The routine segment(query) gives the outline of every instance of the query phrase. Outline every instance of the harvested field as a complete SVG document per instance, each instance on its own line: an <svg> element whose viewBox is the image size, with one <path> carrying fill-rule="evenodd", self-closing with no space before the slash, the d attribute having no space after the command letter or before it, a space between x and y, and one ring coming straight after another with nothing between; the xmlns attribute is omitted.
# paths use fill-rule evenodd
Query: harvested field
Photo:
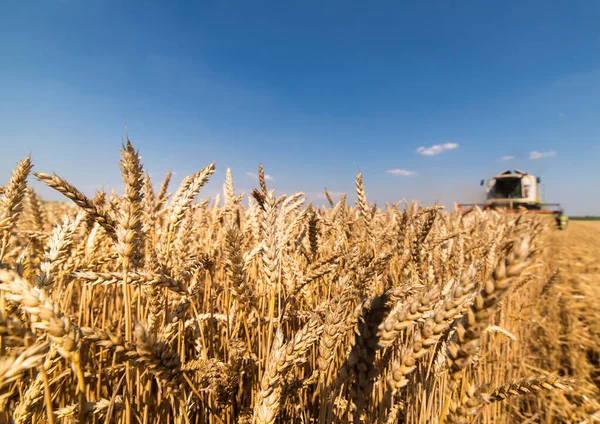
<svg viewBox="0 0 600 424"><path fill-rule="evenodd" d="M599 391L600 317L598 313L600 238L600 223L574 221L566 232L557 231L550 220L477 211L465 215L416 204L390 204L381 209L370 203L360 174L356 177L356 204L343 200L320 209L306 202L302 193L281 197L267 186L261 166L258 187L246 199L236 192L229 170L221 200L198 201L202 188L216 169L212 163L186 179L170 196L168 175L157 193L129 141L122 149L123 197L99 192L91 199L57 175L31 174L30 158L21 162L4 188L0 212L0 339L0 422L183 423L365 422L450 423L475 422L590 422L600 414ZM44 204L26 184L27 178L36 178L73 200L74 204Z"/></svg>

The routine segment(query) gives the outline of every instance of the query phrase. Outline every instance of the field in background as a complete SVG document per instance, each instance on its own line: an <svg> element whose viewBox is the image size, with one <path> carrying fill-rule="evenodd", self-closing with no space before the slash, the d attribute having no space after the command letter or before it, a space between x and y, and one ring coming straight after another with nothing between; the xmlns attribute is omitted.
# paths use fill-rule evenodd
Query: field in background
<svg viewBox="0 0 600 424"><path fill-rule="evenodd" d="M21 162L3 189L0 207L0 422L184 423L363 422L441 423L446 422L591 422L600 415L600 314L596 313L599 289L600 223L573 222L562 232L555 229L551 220L476 211L464 215L418 204L393 204L379 209L370 203L360 173L356 181L356 204L348 204L345 197L326 208L313 208L300 193L280 198L267 186L261 166L258 185L245 207L228 171L221 203L195 200L215 169L212 163L188 178L170 196L167 178L156 192L134 148L128 143L123 148L121 166L125 188L123 198L101 192L91 199L56 175L32 174L29 158ZM33 176L62 193L76 204L43 203L25 182Z"/></svg>
<svg viewBox="0 0 600 424"><path fill-rule="evenodd" d="M566 357L566 368L574 375L589 375L595 386L589 386L592 390L590 397L595 396L596 402L599 402L598 390L600 382L600 312L596 305L600 297L600 222L572 222L568 231L557 234L554 242L558 245L559 256L558 261L560 281L555 292L556 297L555 301L562 309L563 336L561 340L561 348L565 351L570 353ZM600 412L596 412L588 421L592 422L600 422ZM588 348L595 345L593 349Z"/></svg>

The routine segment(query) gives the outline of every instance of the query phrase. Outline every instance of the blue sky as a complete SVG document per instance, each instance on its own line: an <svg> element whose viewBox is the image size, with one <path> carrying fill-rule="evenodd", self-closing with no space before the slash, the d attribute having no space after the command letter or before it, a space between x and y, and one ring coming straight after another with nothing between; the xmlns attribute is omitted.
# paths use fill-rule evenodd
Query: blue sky
<svg viewBox="0 0 600 424"><path fill-rule="evenodd" d="M90 195L100 186L122 188L117 163L126 120L130 139L139 148L145 165L157 187L168 169L175 172L174 182L215 160L218 170L203 195L212 197L221 188L226 168L231 167L237 191L248 191L257 185L251 174L263 162L273 188L283 192L305 191L309 199L321 203L323 188L353 195L356 172L362 170L369 199L382 203L406 198L452 205L452 201L475 201L483 195L478 181L512 167L542 176L546 201L563 203L569 214L600 214L600 60L600 1L454 2L357 2L353 1L235 2L29 0L0 3L0 181L6 181L16 162L31 152L37 172L56 172ZM34 184L46 199L57 199L61 196Z"/></svg>

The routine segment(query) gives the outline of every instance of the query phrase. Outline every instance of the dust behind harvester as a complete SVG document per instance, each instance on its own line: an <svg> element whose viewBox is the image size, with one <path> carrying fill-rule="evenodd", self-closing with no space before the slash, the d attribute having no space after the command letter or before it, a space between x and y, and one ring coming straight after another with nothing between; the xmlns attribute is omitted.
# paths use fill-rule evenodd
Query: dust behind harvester
<svg viewBox="0 0 600 424"><path fill-rule="evenodd" d="M491 178L487 183L485 204L461 204L457 205L459 210L466 212L477 206L483 209L488 209L499 210L508 213L528 213L553 216L556 220L557 224L560 229L565 229L568 223L568 217L564 215L562 207L557 203L544 203L541 201L540 184L540 178L518 170L507 170ZM481 180L481 186L485 185L485 181Z"/></svg>

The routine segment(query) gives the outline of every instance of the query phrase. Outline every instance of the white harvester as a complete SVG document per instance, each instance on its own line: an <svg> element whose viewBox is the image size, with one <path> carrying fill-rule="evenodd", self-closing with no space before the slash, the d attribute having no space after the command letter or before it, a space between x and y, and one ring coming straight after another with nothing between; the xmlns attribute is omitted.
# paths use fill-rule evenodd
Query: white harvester
<svg viewBox="0 0 600 424"><path fill-rule="evenodd" d="M470 204L459 204L458 209L466 212L477 206L483 209L489 209L500 210L507 213L529 213L553 216L556 220L557 224L560 229L565 229L568 223L568 218L564 214L560 204L556 203L543 203L541 199L540 186L540 178L519 170L507 170L488 180L487 185L484 180L480 181L482 186L486 185L486 198L485 203L480 205Z"/></svg>

